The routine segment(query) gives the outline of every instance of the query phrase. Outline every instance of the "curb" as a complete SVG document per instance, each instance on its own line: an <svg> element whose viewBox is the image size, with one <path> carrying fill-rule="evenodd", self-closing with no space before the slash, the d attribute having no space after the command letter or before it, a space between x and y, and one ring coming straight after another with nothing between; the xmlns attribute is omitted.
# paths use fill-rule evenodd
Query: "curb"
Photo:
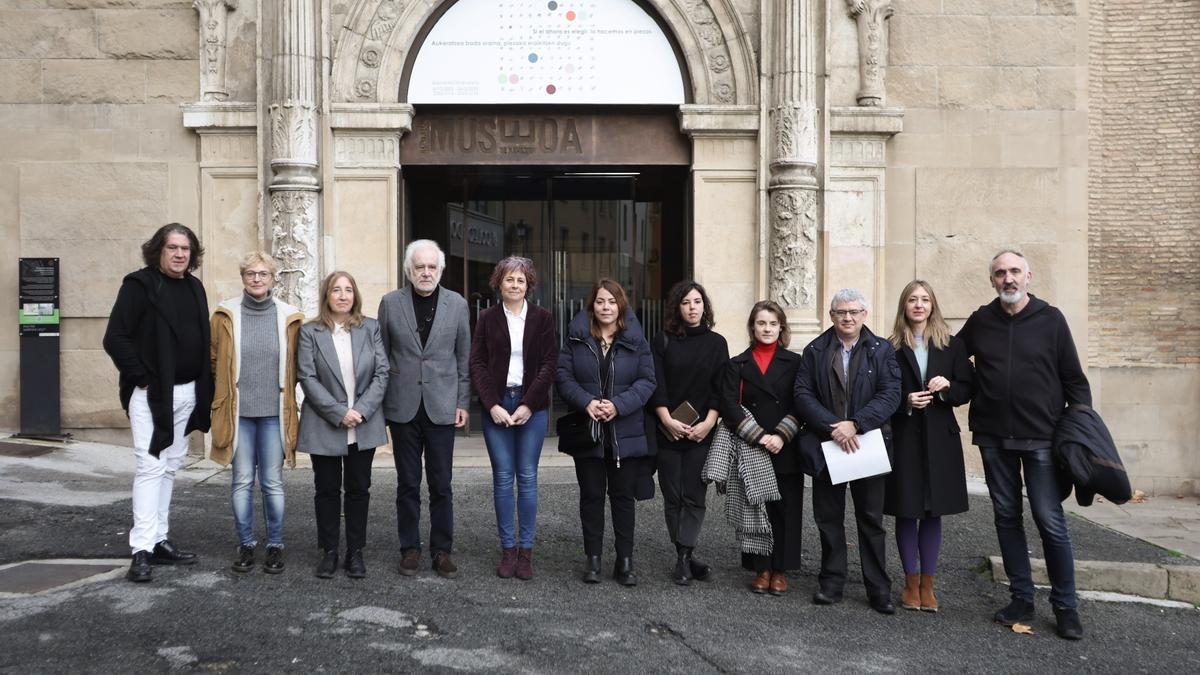
<svg viewBox="0 0 1200 675"><path fill-rule="evenodd" d="M1200 566L1178 565L1163 565L1144 563L1097 561L1077 561L1075 565L1077 590L1083 590L1120 593L1148 598L1176 600L1200 606ZM1045 560L1031 557L1030 562L1034 584L1049 586ZM1008 582L1001 556L988 556L994 580L998 583Z"/></svg>

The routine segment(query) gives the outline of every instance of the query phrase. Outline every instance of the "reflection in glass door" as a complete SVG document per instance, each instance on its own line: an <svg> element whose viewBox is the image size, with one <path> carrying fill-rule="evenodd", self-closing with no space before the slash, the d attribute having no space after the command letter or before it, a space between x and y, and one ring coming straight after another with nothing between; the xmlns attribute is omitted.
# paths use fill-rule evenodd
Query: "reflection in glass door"
<svg viewBox="0 0 1200 675"><path fill-rule="evenodd" d="M686 171L675 168L641 168L634 172L606 172L478 173L457 173L444 167L410 168L406 175L411 213L411 238L431 238L443 246L448 260L442 284L465 295L472 310L472 328L480 312L498 301L488 283L495 264L509 254L532 258L539 275L537 287L530 293L530 301L552 310L561 341L573 316L583 308L594 282L604 276L617 280L625 289L649 339L661 329L663 319L662 298L669 285L684 277L690 253L684 214Z"/></svg>

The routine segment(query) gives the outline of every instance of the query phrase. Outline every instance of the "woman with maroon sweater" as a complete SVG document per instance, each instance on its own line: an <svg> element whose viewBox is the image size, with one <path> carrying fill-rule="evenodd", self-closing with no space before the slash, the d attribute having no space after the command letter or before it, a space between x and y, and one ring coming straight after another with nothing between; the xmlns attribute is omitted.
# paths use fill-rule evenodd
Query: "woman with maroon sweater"
<svg viewBox="0 0 1200 675"><path fill-rule="evenodd" d="M497 525L502 551L496 574L503 578L532 579L532 550L536 518L538 464L547 427L549 393L557 365L557 349L552 316L549 311L526 301L526 295L537 285L536 273L531 259L512 256L499 261L489 282L503 302L480 313L473 339L470 360L470 375L484 411L483 432L492 467ZM514 509L519 520L519 543L514 535ZM514 498L514 473L516 478L516 494Z"/></svg>

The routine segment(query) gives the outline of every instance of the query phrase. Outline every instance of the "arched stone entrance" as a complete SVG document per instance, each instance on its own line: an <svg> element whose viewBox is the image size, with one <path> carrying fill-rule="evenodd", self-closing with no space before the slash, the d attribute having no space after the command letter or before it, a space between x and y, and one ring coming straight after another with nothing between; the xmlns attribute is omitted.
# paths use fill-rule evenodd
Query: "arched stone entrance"
<svg viewBox="0 0 1200 675"><path fill-rule="evenodd" d="M331 97L335 103L401 103L399 86L410 51L421 32L433 18L456 0L358 0L348 14L345 24L338 35L332 72ZM697 105L756 105L758 70L747 32L731 0L641 0L641 4L656 14L682 52L693 91L690 100Z"/></svg>
<svg viewBox="0 0 1200 675"><path fill-rule="evenodd" d="M678 111L677 128L688 136L691 146L691 164L687 182L689 219L692 268L697 279L710 286L721 325L733 327L741 323L741 313L764 291L762 214L765 202L760 173L758 66L747 33L731 0L636 0L656 20L677 47L690 91ZM373 260L381 257L381 246L366 251L362 241L388 241L387 278L367 279L364 292L369 298L401 283L396 252L406 239L399 226L404 214L404 171L400 159L401 138L412 130L414 107L402 98L401 81L423 35L454 0L360 0L351 8L337 37L330 84L329 125L334 143L333 171L325 187L327 254L326 267L349 250Z"/></svg>

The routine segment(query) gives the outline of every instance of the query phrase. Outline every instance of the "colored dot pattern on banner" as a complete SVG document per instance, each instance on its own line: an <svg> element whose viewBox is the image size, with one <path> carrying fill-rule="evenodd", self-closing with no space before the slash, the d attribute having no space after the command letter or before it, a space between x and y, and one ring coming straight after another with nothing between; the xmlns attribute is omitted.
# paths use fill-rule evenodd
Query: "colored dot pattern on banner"
<svg viewBox="0 0 1200 675"><path fill-rule="evenodd" d="M500 29L499 70L498 83L500 95L553 96L577 96L596 91L596 39L587 20L595 17L598 0L544 0L509 0L496 0L496 20Z"/></svg>

